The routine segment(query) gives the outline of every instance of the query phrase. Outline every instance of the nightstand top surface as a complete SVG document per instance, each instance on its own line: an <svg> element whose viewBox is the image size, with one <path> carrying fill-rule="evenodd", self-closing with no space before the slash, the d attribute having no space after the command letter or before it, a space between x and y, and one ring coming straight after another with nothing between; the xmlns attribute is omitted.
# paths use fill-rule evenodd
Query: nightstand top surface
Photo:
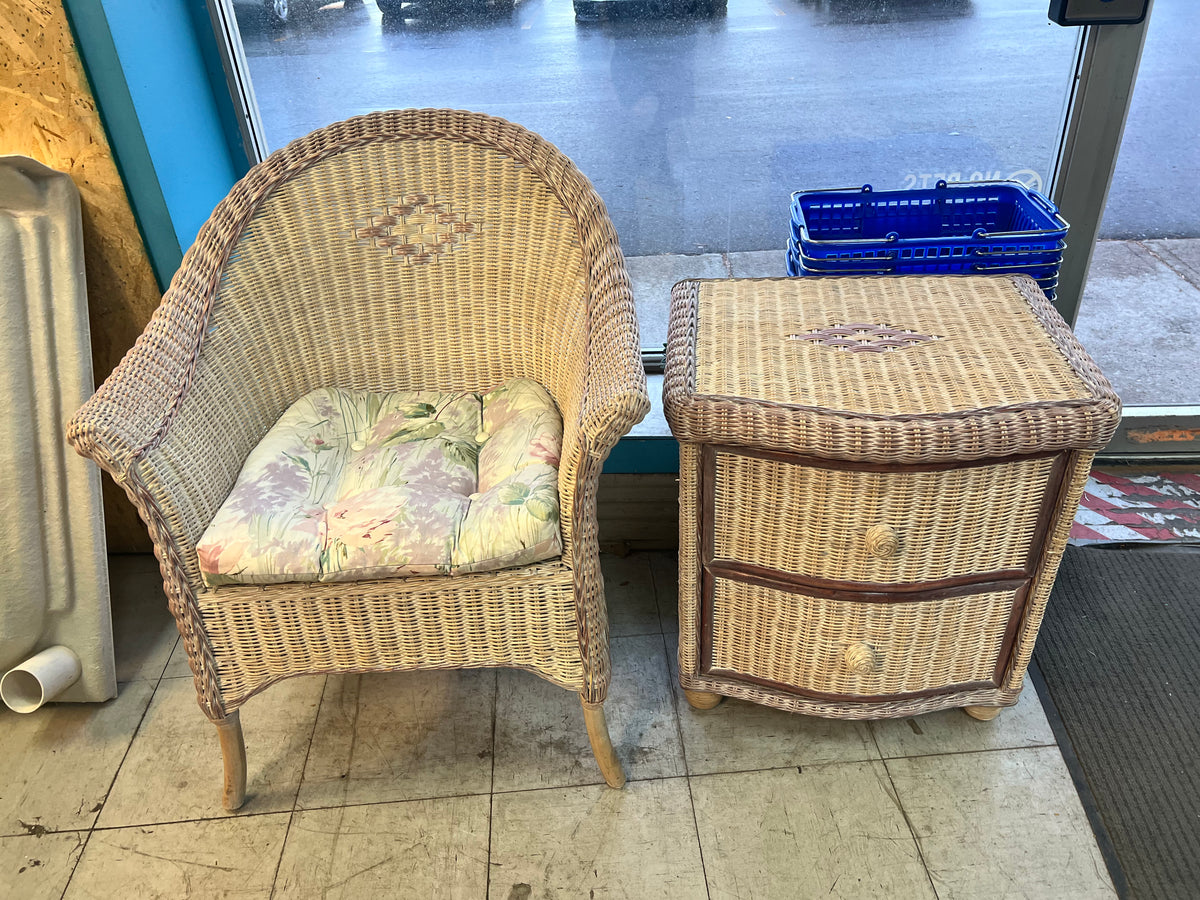
<svg viewBox="0 0 1200 900"><path fill-rule="evenodd" d="M664 397L667 419L680 439L775 447L837 458L893 461L965 459L1070 448L1098 448L1109 440L1119 417L1119 403L1110 385L1033 281L1022 276L905 276L703 280L679 283L673 292Z"/></svg>

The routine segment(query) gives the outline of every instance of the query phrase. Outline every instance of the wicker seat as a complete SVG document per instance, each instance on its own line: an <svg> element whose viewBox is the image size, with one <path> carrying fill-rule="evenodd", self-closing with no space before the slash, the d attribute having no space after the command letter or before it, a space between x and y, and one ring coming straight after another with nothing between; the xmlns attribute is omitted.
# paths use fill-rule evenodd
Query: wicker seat
<svg viewBox="0 0 1200 900"><path fill-rule="evenodd" d="M602 708L610 678L607 619L597 545L596 498L601 464L615 443L648 409L633 302L618 240L599 196L568 158L537 135L500 119L452 110L378 112L325 127L275 153L238 183L205 223L143 336L70 425L69 436L78 452L97 461L126 490L149 529L204 712L217 726L225 767L225 807L236 810L245 799L246 762L238 709L248 698L285 677L304 674L507 666L525 669L580 695L594 754L607 783L620 787L625 777L610 742ZM368 582L203 586L195 545L231 488L247 455L289 404L317 386L377 390L479 391L517 377L531 378L549 390L565 420L559 486L563 556L522 569Z"/></svg>

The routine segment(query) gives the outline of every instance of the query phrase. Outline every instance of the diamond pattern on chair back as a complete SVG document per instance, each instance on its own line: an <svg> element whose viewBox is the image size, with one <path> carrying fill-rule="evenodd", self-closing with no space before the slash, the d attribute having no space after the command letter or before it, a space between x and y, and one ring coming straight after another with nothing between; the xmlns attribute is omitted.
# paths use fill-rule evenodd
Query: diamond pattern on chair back
<svg viewBox="0 0 1200 900"><path fill-rule="evenodd" d="M315 387L332 385L374 390L487 388L517 375L553 385L558 354L535 353L532 348L557 343L556 336L586 328L586 273L575 220L541 179L525 165L493 149L444 139L375 142L327 157L281 184L262 204L244 230L226 267L205 352L213 352L225 331L240 350L245 334L265 335L264 345L254 348L257 364L271 367L266 382L279 388L283 405Z"/></svg>

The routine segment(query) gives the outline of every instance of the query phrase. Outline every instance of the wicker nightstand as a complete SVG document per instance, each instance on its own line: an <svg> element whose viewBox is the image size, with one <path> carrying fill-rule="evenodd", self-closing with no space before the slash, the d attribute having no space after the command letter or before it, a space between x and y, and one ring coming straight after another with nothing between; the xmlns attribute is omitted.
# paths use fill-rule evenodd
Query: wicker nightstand
<svg viewBox="0 0 1200 900"><path fill-rule="evenodd" d="M723 694L809 714L850 718L898 717L960 705L979 718L990 718L1019 696L1046 603L1094 452L1110 439L1119 418L1119 398L1032 280L1023 276L886 277L683 281L673 290L664 393L665 414L680 442L680 678L694 707L708 708Z"/></svg>

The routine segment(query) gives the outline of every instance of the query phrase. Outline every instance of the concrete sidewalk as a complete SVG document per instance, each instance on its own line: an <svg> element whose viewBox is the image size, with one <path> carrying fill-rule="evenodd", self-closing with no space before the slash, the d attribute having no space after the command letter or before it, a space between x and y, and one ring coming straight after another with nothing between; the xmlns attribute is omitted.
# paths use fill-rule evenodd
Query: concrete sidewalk
<svg viewBox="0 0 1200 900"><path fill-rule="evenodd" d="M1200 405L1200 239L1134 241L1102 241L1097 245L1075 330L1079 338L1113 384L1125 405ZM786 274L785 250L720 254L629 257L627 263L634 290L643 347L659 347L665 342L671 285L684 278L777 277ZM661 378L652 378L650 391L655 409L633 434L646 436L670 434L661 413Z"/></svg>
<svg viewBox="0 0 1200 900"><path fill-rule="evenodd" d="M1075 329L1078 337L1112 382L1125 405L1200 405L1200 239L1135 241L1101 241L1096 248Z"/></svg>

